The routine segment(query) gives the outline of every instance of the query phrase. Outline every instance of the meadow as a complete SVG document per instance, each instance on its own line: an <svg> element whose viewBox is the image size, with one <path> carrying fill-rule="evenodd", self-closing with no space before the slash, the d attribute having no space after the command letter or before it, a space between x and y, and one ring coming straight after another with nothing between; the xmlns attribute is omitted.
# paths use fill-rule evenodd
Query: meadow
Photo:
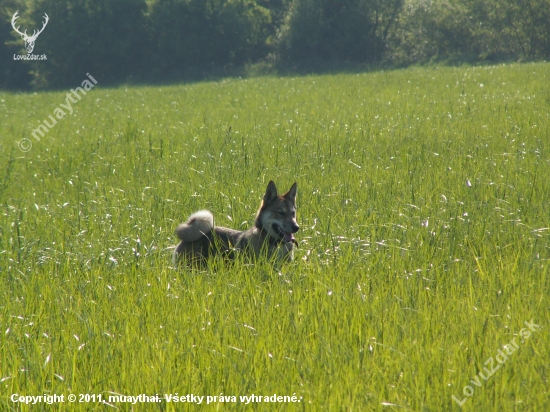
<svg viewBox="0 0 550 412"><path fill-rule="evenodd" d="M0 411L136 410L425 411L550 411L549 375L550 259L550 63L472 67L432 67L363 73L233 79L182 85L101 87L101 80L38 142L30 133L63 102L68 91L0 94ZM268 181L273 179L281 191L298 182L298 248L295 261L278 269L263 261L252 264L240 258L232 266L213 260L205 271L175 270L171 265L175 227L197 209L211 209L218 225L244 229L251 225ZM18 396L64 395L64 403L24 405ZM125 403L108 396L158 395L162 403ZM176 395L192 402L168 402L165 395ZM22 138L33 143L29 151L20 150ZM288 396L287 401L265 402L274 396ZM74 404L67 401L70 393L79 396ZM205 396L200 404L192 398L187 395ZM242 399L255 394L262 402Z"/></svg>

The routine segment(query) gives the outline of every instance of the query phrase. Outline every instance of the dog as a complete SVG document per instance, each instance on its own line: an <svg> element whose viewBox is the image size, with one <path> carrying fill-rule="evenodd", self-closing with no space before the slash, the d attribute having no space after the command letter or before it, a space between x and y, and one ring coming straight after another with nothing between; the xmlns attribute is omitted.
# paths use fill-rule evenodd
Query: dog
<svg viewBox="0 0 550 412"><path fill-rule="evenodd" d="M243 251L256 258L264 254L270 259L275 259L279 262L287 262L293 260L296 241L294 235L299 229L296 219L296 205L297 183L293 184L288 192L279 196L275 183L271 180L267 186L261 205L257 213L253 227L245 231L241 231L223 227L214 226L214 219L212 213L207 210L202 210L192 214L186 222L179 225L176 230L176 234L180 240L173 254L173 263L176 268L183 259L190 265L203 265L210 256L221 255L233 260L237 251Z"/></svg>

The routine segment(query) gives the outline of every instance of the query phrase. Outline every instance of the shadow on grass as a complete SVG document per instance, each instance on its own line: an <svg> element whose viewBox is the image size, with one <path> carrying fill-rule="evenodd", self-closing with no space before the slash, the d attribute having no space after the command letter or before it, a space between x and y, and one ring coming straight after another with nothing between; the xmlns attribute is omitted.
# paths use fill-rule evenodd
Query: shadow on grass
<svg viewBox="0 0 550 412"><path fill-rule="evenodd" d="M244 79L264 76L283 77L296 77L314 75L356 74L390 70L398 70L416 66L421 67L447 66L451 67L468 66L481 66L512 63L529 63L525 61L519 61L513 58L482 61L463 56L433 58L427 61L413 63L409 62L405 63L386 62L374 63L357 63L338 61L306 60L289 63L266 61L241 66L209 67L190 67L179 69L175 69L168 73L157 71L130 76L125 79L112 79L102 78L101 73L93 74L100 82L101 88L116 88L130 86L142 87L153 86L167 86L181 84L191 84L203 82L216 82L228 79ZM1 91L18 92L25 93L39 91L62 91L78 85L76 84L67 84L67 85L36 87L29 86L21 87L4 87Z"/></svg>

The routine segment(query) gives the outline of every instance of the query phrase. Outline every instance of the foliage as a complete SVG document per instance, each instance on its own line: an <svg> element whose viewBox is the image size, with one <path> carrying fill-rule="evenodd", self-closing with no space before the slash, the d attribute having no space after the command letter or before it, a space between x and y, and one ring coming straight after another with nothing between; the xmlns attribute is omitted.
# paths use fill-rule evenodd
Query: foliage
<svg viewBox="0 0 550 412"><path fill-rule="evenodd" d="M511 59L546 59L550 57L550 0L467 0L407 0L399 17L399 22L391 33L388 43L389 50L386 58L394 62L421 62L432 59L475 62L484 60L495 61Z"/></svg>
<svg viewBox="0 0 550 412"><path fill-rule="evenodd" d="M361 65L406 65L434 61L454 63L470 63L518 60L544 60L550 58L550 0L148 0L93 1L89 0L0 0L0 88L52 88L65 87L76 82L85 72L95 72L106 83L138 82L203 79L213 73L247 73L251 66L268 66L283 73L303 66L340 68ZM36 53L47 55L48 61L13 61L11 56L22 49L22 41L11 28L10 20L16 10L20 10L20 20L27 28L39 27L46 12L52 20L37 42Z"/></svg>
<svg viewBox="0 0 550 412"><path fill-rule="evenodd" d="M48 26L40 36L39 41L40 53L46 53L48 61L33 64L34 82L36 86L63 87L69 86L79 81L86 72L96 73L108 82L119 82L128 78L135 70L135 65L142 61L143 54L146 50L142 47L146 40L144 29L146 5L145 0L120 0L115 2L107 0L94 1L90 0L37 0L33 12L34 22L40 22L46 11L51 19Z"/></svg>
<svg viewBox="0 0 550 412"><path fill-rule="evenodd" d="M399 10L402 2L398 0L390 1L340 0L295 0L290 8L285 25L281 31L280 42L282 59L289 61L309 60L332 61L371 62L379 59L384 49L386 37Z"/></svg>
<svg viewBox="0 0 550 412"><path fill-rule="evenodd" d="M164 74L188 68L235 65L242 65L252 60L257 60L266 53L267 27L270 21L269 11L257 5L253 0L159 0L152 5L150 20L153 34L153 42L154 70Z"/></svg>
<svg viewBox="0 0 550 412"><path fill-rule="evenodd" d="M13 29L11 25L11 21L14 12L11 10L20 10L20 14L23 14L26 8L23 2L16 0L0 0L0 89L15 89L28 88L31 78L27 70L21 70L21 62L13 60L13 55L21 52L22 46L22 42L18 41L12 41ZM18 35L16 39L21 39Z"/></svg>

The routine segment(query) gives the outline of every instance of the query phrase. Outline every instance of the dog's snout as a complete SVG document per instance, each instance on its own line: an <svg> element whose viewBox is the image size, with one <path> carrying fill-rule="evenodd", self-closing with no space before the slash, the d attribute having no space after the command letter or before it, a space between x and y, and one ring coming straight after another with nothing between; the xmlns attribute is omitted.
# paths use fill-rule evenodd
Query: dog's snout
<svg viewBox="0 0 550 412"><path fill-rule="evenodd" d="M293 223L292 228L292 233L296 233L299 229L299 226L295 223Z"/></svg>

